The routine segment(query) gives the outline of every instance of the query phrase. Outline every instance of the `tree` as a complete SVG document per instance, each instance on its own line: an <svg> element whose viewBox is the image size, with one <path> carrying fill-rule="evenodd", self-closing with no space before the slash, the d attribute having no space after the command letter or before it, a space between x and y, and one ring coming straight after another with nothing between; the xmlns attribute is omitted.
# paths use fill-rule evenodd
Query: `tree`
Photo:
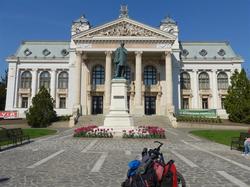
<svg viewBox="0 0 250 187"><path fill-rule="evenodd" d="M5 109L6 95L7 82L8 72L9 71L5 70L5 75L3 76L1 76L0 85L0 110L4 110Z"/></svg>
<svg viewBox="0 0 250 187"><path fill-rule="evenodd" d="M225 99L225 108L228 114L229 114L229 118L231 121L243 123L250 123L250 83L247 77L246 73L243 68L240 73L237 71L235 71L231 78L231 86L229 86L228 90L228 94Z"/></svg>
<svg viewBox="0 0 250 187"><path fill-rule="evenodd" d="M50 95L48 91L45 87L41 87L39 91L32 100L32 104L29 109L27 113L26 112L26 117L27 121L30 126L39 128L42 127L46 127L50 125L52 123L51 122L55 121L57 116L56 113L53 108L54 106L54 101L52 97Z"/></svg>

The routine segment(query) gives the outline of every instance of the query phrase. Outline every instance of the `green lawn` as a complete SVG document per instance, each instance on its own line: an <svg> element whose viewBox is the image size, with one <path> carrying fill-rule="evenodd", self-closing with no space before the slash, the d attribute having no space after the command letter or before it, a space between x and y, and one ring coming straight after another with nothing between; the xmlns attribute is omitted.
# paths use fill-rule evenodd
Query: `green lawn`
<svg viewBox="0 0 250 187"><path fill-rule="evenodd" d="M244 130L194 130L196 131L191 131L190 133L197 136L213 141L218 143L230 146L231 142L231 138L234 137L239 137L240 133L240 132L244 132Z"/></svg>
<svg viewBox="0 0 250 187"><path fill-rule="evenodd" d="M25 134L30 136L30 138L37 138L42 136L51 135L55 134L57 132L56 130L46 129L36 129L30 128L32 129L23 129L24 133Z"/></svg>
<svg viewBox="0 0 250 187"><path fill-rule="evenodd" d="M43 136L52 135L56 133L57 132L56 130L46 129L36 129L30 128L32 129L23 129L24 134L29 135L31 139L36 138ZM9 144L9 142L0 142L0 145L4 145Z"/></svg>

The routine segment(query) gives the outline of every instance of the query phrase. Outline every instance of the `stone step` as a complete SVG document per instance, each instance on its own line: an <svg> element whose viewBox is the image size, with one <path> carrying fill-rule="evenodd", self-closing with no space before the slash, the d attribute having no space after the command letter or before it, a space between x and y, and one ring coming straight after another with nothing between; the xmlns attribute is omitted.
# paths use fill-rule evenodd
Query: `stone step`
<svg viewBox="0 0 250 187"><path fill-rule="evenodd" d="M135 126L156 126L164 128L168 128L171 127L170 121L169 121L168 117L164 116L156 116L152 115L154 116L145 116L137 117L139 116L133 117ZM93 125L102 126L104 123L105 116L103 115L83 115L85 116L81 116L78 121L77 126L84 126Z"/></svg>

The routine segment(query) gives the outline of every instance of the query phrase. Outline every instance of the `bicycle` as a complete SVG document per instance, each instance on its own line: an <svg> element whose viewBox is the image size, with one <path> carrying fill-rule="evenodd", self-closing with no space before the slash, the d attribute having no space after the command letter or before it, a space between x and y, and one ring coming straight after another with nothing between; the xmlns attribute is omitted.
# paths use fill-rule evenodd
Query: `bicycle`
<svg viewBox="0 0 250 187"><path fill-rule="evenodd" d="M160 148L164 144L158 141L153 142L159 144L159 146L153 149L150 149L144 148L141 154L142 158L141 161L137 160L132 161L128 164L130 168L128 171L127 178L122 184L122 187L185 187L186 183L184 178L182 174L176 170L176 168L174 164L174 160L171 160L167 163L165 163L164 157L162 151L161 153Z"/></svg>

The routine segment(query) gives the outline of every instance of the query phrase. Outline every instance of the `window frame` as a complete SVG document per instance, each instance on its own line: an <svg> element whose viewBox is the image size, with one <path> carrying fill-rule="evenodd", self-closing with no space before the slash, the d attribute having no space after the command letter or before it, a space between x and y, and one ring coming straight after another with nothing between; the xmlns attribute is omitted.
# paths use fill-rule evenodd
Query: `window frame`
<svg viewBox="0 0 250 187"><path fill-rule="evenodd" d="M199 81L199 90L209 90L210 88L210 83L209 74L206 72L201 72L198 77Z"/></svg>
<svg viewBox="0 0 250 187"><path fill-rule="evenodd" d="M30 71L24 71L23 73L22 71L21 77L20 88L25 89L31 89L32 83L32 75ZM28 75L30 76L27 76Z"/></svg>
<svg viewBox="0 0 250 187"><path fill-rule="evenodd" d="M152 65L148 65L144 67L144 77L143 81L145 86L147 86L156 85L157 83L157 69Z"/></svg>
<svg viewBox="0 0 250 187"><path fill-rule="evenodd" d="M217 82L218 90L227 90L229 85L228 82L228 75L224 72L220 72L219 74L218 72L217 78Z"/></svg>
<svg viewBox="0 0 250 187"><path fill-rule="evenodd" d="M92 84L93 85L103 85L105 82L105 70L103 66L99 64L97 65L95 65L92 70L92 77L91 75L92 81L91 80Z"/></svg>
<svg viewBox="0 0 250 187"><path fill-rule="evenodd" d="M68 82L69 76L67 71L63 71L59 73L58 78L58 89L68 89ZM67 76L64 76L65 75Z"/></svg>
<svg viewBox="0 0 250 187"><path fill-rule="evenodd" d="M187 89L187 90L191 89L191 83L190 76L188 72L182 72L180 78L181 89ZM182 76L184 75L187 75L187 77Z"/></svg>
<svg viewBox="0 0 250 187"><path fill-rule="evenodd" d="M44 71L40 73L39 80L39 87L40 89L43 85L46 89L50 89L51 80L51 76L49 71ZM41 77L44 75L46 75L44 74L50 75L46 77L47 76ZM46 84L47 82L48 86L47 88Z"/></svg>

